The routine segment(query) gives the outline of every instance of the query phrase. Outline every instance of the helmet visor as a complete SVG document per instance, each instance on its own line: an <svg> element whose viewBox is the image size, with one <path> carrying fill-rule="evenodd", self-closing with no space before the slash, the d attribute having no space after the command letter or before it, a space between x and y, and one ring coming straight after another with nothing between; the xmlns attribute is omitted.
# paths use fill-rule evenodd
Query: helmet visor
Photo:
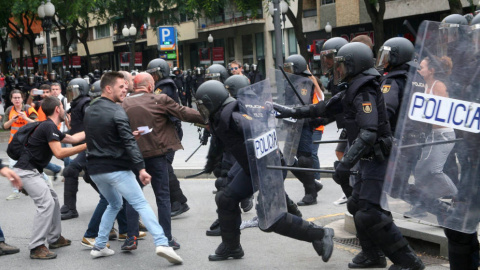
<svg viewBox="0 0 480 270"><path fill-rule="evenodd" d="M389 62L391 50L391 47L387 46L383 46L379 49L378 56L375 66L376 69L384 69Z"/></svg>
<svg viewBox="0 0 480 270"><path fill-rule="evenodd" d="M221 74L219 73L207 73L209 74L205 74L205 81L210 80L216 80L221 82Z"/></svg>
<svg viewBox="0 0 480 270"><path fill-rule="evenodd" d="M284 71L288 73L294 74L294 64L290 62L291 63L284 63Z"/></svg>
<svg viewBox="0 0 480 270"><path fill-rule="evenodd" d="M146 72L152 75L152 76L156 76L155 75L159 77L159 79L163 79L163 74L160 67L154 67L156 68L149 69L144 72Z"/></svg>
<svg viewBox="0 0 480 270"><path fill-rule="evenodd" d="M345 63L345 59L342 55L341 57L335 57L334 60L334 85L338 85L339 83L344 82L348 74L348 70Z"/></svg>
<svg viewBox="0 0 480 270"><path fill-rule="evenodd" d="M480 52L480 24L476 24L471 26L472 30L472 38L474 53L476 54Z"/></svg>
<svg viewBox="0 0 480 270"><path fill-rule="evenodd" d="M29 85L33 85L35 82L35 77L32 75L28 77L28 83Z"/></svg>
<svg viewBox="0 0 480 270"><path fill-rule="evenodd" d="M66 94L67 100L70 102L77 98L79 95L80 97L80 89L79 85L69 85L68 87L67 85Z"/></svg>
<svg viewBox="0 0 480 270"><path fill-rule="evenodd" d="M55 81L56 79L56 73L52 72L48 74L48 79L51 81Z"/></svg>
<svg viewBox="0 0 480 270"><path fill-rule="evenodd" d="M206 106L204 104L202 100L198 99L194 102L196 102L197 108L199 112L203 118L206 124L208 122L210 113Z"/></svg>
<svg viewBox="0 0 480 270"><path fill-rule="evenodd" d="M320 53L321 59L321 63L322 73L325 75L331 73L334 65L334 58L336 54L336 49L330 49L332 50L328 50L322 51Z"/></svg>
<svg viewBox="0 0 480 270"><path fill-rule="evenodd" d="M439 28L439 32L440 36L438 44L438 55L441 56L447 56L448 54L448 50L449 44L458 40L460 33L460 25L458 24L441 23Z"/></svg>

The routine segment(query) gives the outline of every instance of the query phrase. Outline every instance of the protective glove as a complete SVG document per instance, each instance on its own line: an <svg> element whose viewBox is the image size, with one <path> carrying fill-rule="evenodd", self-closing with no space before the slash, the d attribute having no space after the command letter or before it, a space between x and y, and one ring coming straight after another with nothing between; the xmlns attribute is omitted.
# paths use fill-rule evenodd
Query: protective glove
<svg viewBox="0 0 480 270"><path fill-rule="evenodd" d="M334 164L335 172L332 177L335 182L340 185L343 183L348 182L350 174L351 174L350 169L351 167L349 166L345 163L341 161L335 161Z"/></svg>
<svg viewBox="0 0 480 270"><path fill-rule="evenodd" d="M282 105L275 103L273 103L274 110L278 112L278 113L276 116L276 118L288 118L293 116L295 112L295 109L293 108Z"/></svg>

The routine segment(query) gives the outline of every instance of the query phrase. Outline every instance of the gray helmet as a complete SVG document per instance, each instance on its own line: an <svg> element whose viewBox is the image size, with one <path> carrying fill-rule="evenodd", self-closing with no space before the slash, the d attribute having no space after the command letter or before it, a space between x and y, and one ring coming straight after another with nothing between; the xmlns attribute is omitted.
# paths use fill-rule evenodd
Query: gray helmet
<svg viewBox="0 0 480 270"><path fill-rule="evenodd" d="M192 75L192 73L191 69L188 69L187 71L187 75L190 76Z"/></svg>
<svg viewBox="0 0 480 270"><path fill-rule="evenodd" d="M442 23L454 24L463 25L468 25L468 21L467 20L463 15L457 14L452 14L446 17L442 20Z"/></svg>
<svg viewBox="0 0 480 270"><path fill-rule="evenodd" d="M173 73L175 73L175 71L179 71L180 73L180 69L178 67L174 67L173 69Z"/></svg>
<svg viewBox="0 0 480 270"><path fill-rule="evenodd" d="M412 65L416 62L412 61L414 55L414 47L412 43L408 39L401 37L395 37L387 40L379 50L377 59L376 68L384 68L387 63L389 68L392 68L406 63Z"/></svg>
<svg viewBox="0 0 480 270"><path fill-rule="evenodd" d="M339 37L335 37L327 40L323 45L322 49L320 53L321 57L321 61L322 73L325 74L331 73L333 68L333 59L336 55L340 48L349 43L348 42L348 41L343 38Z"/></svg>
<svg viewBox="0 0 480 270"><path fill-rule="evenodd" d="M100 80L97 81L91 85L90 90L88 94L92 99L97 97L101 95L102 89L101 91Z"/></svg>
<svg viewBox="0 0 480 270"><path fill-rule="evenodd" d="M218 111L222 106L236 100L230 96L228 92L225 88L223 83L215 80L211 80L205 82L201 84L197 90L195 95L196 99L197 107L200 113L203 117L205 121L208 121L209 117Z"/></svg>
<svg viewBox="0 0 480 270"><path fill-rule="evenodd" d="M152 76L157 75L159 79L160 80L161 80L168 77L170 73L170 68L167 62L161 58L157 58L157 59L152 60L148 63L146 72L151 74Z"/></svg>
<svg viewBox="0 0 480 270"><path fill-rule="evenodd" d="M212 79L215 80L222 82L222 83L225 82L228 77L229 77L228 72L225 67L219 64L214 64L207 68L207 69L205 72L205 79L208 80Z"/></svg>
<svg viewBox="0 0 480 270"><path fill-rule="evenodd" d="M71 101L77 99L78 97L85 96L87 95L90 88L88 83L83 79L77 78L72 80L68 83L66 94L68 101Z"/></svg>
<svg viewBox="0 0 480 270"><path fill-rule="evenodd" d="M49 81L56 81L57 77L57 75L55 71L54 70L52 71L49 73L48 72L48 77L47 75Z"/></svg>
<svg viewBox="0 0 480 270"><path fill-rule="evenodd" d="M476 15L471 21L471 25L473 26L477 24L480 24L480 13Z"/></svg>
<svg viewBox="0 0 480 270"><path fill-rule="evenodd" d="M236 98L238 93L238 90L247 86L251 84L249 80L246 76L242 75L232 75L224 82L224 86L228 91L232 97Z"/></svg>
<svg viewBox="0 0 480 270"><path fill-rule="evenodd" d="M257 65L256 64L252 64L251 67L251 71L255 72L256 70L257 72Z"/></svg>
<svg viewBox="0 0 480 270"><path fill-rule="evenodd" d="M101 72L97 69L95 69L93 73L94 77L99 79L101 76Z"/></svg>
<svg viewBox="0 0 480 270"><path fill-rule="evenodd" d="M250 65L247 63L245 63L243 67L243 69L245 72L249 72L250 70Z"/></svg>
<svg viewBox="0 0 480 270"><path fill-rule="evenodd" d="M357 75L361 73L365 75L371 75L380 76L377 70L373 68L374 66L373 54L371 49L366 45L359 42L355 42L344 45L337 53L337 55L335 58L335 65L334 69L335 83L336 84L347 81Z"/></svg>
<svg viewBox="0 0 480 270"><path fill-rule="evenodd" d="M293 54L295 55L291 55L285 60L284 67L285 71L291 73L298 75L303 74L308 76L312 75L307 69L307 63L303 56L302 56L298 54Z"/></svg>
<svg viewBox="0 0 480 270"><path fill-rule="evenodd" d="M35 76L32 74L31 73L28 77L28 85L32 86L33 84L34 86L35 80Z"/></svg>

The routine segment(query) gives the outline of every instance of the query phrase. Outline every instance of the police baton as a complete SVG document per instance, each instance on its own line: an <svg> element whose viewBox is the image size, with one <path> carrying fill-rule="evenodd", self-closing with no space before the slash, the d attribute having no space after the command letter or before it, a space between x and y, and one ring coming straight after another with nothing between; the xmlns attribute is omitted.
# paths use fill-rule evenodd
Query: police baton
<svg viewBox="0 0 480 270"><path fill-rule="evenodd" d="M335 170L325 170L321 169L305 168L296 167L280 166L274 166L266 165L267 169L282 170L299 171L310 172L329 173L334 174L335 172ZM358 175L358 171L350 171L350 174L353 175Z"/></svg>
<svg viewBox="0 0 480 270"><path fill-rule="evenodd" d="M198 151L203 144L200 144L193 152L185 161L186 162L188 162L191 157Z"/></svg>
<svg viewBox="0 0 480 270"><path fill-rule="evenodd" d="M320 144L335 143L339 143L346 142L348 141L344 139L341 139L337 140L328 140L322 141L320 140L311 142L314 144Z"/></svg>
<svg viewBox="0 0 480 270"><path fill-rule="evenodd" d="M399 146L399 149L404 149L416 147L423 147L432 145L436 145L452 143L463 141L463 138L460 138L458 139L449 140L445 141L441 141L426 143L421 143L406 145Z"/></svg>
<svg viewBox="0 0 480 270"><path fill-rule="evenodd" d="M194 178L203 174L208 173L204 170L201 171L195 174L186 176L185 179Z"/></svg>
<svg viewBox="0 0 480 270"><path fill-rule="evenodd" d="M296 90L293 84L290 79L287 75L282 66L279 65L279 68L282 72L285 78L288 82L293 91L298 98L302 104L302 105L306 105L299 94Z"/></svg>

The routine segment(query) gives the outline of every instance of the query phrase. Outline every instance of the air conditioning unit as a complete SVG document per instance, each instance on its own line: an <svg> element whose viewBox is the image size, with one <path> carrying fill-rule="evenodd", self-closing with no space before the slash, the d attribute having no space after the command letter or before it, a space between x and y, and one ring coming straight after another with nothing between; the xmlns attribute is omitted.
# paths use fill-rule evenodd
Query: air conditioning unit
<svg viewBox="0 0 480 270"><path fill-rule="evenodd" d="M114 42L118 41L117 40L117 36L116 35L112 36L113 43Z"/></svg>

